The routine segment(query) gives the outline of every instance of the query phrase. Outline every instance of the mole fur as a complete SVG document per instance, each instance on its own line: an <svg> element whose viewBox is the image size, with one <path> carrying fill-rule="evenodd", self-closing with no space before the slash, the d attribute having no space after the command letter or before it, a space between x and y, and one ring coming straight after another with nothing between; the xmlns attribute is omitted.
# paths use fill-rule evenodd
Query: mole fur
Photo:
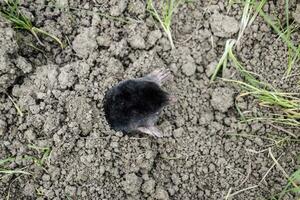
<svg viewBox="0 0 300 200"><path fill-rule="evenodd" d="M169 94L161 89L159 85L153 81L149 81L137 79L129 80L123 81L109 90L107 92L104 99L104 110L106 118L108 122L113 129L117 131L122 131L129 132L134 130L138 127L143 126L147 126L155 123L162 108L168 104L168 100Z"/></svg>

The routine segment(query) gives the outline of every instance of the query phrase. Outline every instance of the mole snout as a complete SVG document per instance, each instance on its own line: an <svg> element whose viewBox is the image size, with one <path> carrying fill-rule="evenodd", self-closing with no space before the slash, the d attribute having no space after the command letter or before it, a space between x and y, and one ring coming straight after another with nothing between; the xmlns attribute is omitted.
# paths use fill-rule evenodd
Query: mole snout
<svg viewBox="0 0 300 200"><path fill-rule="evenodd" d="M106 92L104 100L104 110L106 119L113 130L126 132L127 133L135 131L141 132L158 137L162 137L162 133L155 125L163 108L168 105L176 103L176 97L164 91L161 87L171 76L170 70L157 69L151 73L141 78L132 79L123 81L114 86Z"/></svg>

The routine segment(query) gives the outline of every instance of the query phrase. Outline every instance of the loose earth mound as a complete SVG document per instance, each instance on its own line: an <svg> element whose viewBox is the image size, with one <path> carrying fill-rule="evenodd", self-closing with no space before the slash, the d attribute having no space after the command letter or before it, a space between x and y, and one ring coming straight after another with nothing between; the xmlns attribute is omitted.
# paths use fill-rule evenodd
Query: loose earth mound
<svg viewBox="0 0 300 200"><path fill-rule="evenodd" d="M70 0L44 1L21 1L21 10L32 19L34 25L58 37L65 43L66 47L62 49L49 37L41 37L46 47L39 46L32 35L24 31L16 30L1 16L0 21L0 158L0 170L4 169L15 170L13 174L0 174L0 199L176 199L180 200L189 199L217 200L224 199L230 190L233 195L236 191L245 190L231 197L241 200L269 199L283 190L287 183L287 179L279 168L273 166L274 162L269 155L268 147L272 147L272 152L288 175L299 169L299 143L291 142L276 145L268 139L273 135L287 137L287 133L265 122L242 123L238 112L235 107L235 100L240 90L222 79L210 84L210 78L224 50L225 42L230 38L236 38L242 13L242 7L235 5L227 13L227 1L198 1L182 4L174 13L172 31L175 49L171 49L169 41L160 27L147 12L145 0L113 0L79 1ZM166 68L171 70L174 77L164 88L177 96L177 103L164 109L157 126L163 131L164 137L159 139L141 134L125 134L111 130L104 117L102 101L106 90L121 80L143 76L157 68ZM262 80L274 84L274 87L287 91L299 92L296 82L299 78L299 65L294 66L293 73L297 75L283 81L287 60L285 45L275 32L269 27L261 17L257 18L245 33L236 52L238 57L248 70L261 75ZM260 114L257 104L253 98L244 98L239 107ZM268 13L280 13L284 8L279 1L269 1L263 9ZM236 72L232 67L223 72L223 77L231 78ZM300 16L294 4L293 16ZM297 199L294 195L287 195L284 199ZM294 134L298 133L296 129L290 129ZM248 136L242 138L236 134Z"/></svg>

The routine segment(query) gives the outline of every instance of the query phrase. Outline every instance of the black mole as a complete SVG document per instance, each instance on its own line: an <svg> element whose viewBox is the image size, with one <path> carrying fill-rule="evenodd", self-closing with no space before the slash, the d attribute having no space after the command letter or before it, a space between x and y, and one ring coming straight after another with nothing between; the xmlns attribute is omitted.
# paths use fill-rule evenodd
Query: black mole
<svg viewBox="0 0 300 200"><path fill-rule="evenodd" d="M129 132L136 131L142 132L157 137L163 137L159 129L154 126L157 121L159 116L159 115L164 106L165 106L176 101L174 96L169 94L159 87L171 76L170 71L158 69L144 77L140 78L122 81L112 88L107 91L104 100L104 110L106 119L112 128L117 131Z"/></svg>

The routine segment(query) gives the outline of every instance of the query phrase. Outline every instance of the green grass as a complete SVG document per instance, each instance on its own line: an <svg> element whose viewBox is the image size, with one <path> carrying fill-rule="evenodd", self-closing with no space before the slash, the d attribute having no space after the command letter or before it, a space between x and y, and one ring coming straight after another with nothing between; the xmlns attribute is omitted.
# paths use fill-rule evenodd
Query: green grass
<svg viewBox="0 0 300 200"><path fill-rule="evenodd" d="M5 177L11 175L19 175L14 180L10 182L8 189L7 195L6 196L6 200L10 199L11 195L10 192L11 186L16 180L25 175L33 175L32 173L25 171L24 170L24 169L30 167L28 166L24 167L19 169L20 168L14 169L9 169L9 165L15 161L17 159L14 157L8 157L8 158L0 160L0 176L0 180ZM46 163L49 159L51 155L51 149L48 147L39 147L35 145L28 145L28 148L32 149L38 152L39 156L38 157L26 155L22 158L20 159L25 160L31 160L35 163L34 164L40 167L47 172L47 171L44 167ZM44 194L42 190L36 189L36 194L39 196L44 196Z"/></svg>
<svg viewBox="0 0 300 200"><path fill-rule="evenodd" d="M219 61L213 74L211 77L211 82L212 82L216 79L217 75L220 71L222 68L224 72L225 68L226 70L228 59L229 51L232 51L232 49L236 42L235 40L227 40L226 43L224 51L222 56Z"/></svg>
<svg viewBox="0 0 300 200"><path fill-rule="evenodd" d="M294 53L292 47L287 44L288 48L288 65L286 73L286 76L289 76L291 73L293 67L295 63L296 62L298 61L300 53L300 45L299 43L298 47ZM287 39L287 40L291 41L292 39L291 38L292 33L297 31L298 27L294 27L296 28L292 29L292 24L290 24L289 19L290 19L289 8L289 0L285 0L285 10L286 26L286 30L282 33L286 35ZM291 43L293 42L289 42Z"/></svg>
<svg viewBox="0 0 300 200"><path fill-rule="evenodd" d="M38 166L43 168L49 159L51 155L51 148L47 147L39 147L35 145L28 145L28 148L35 150L39 153L39 156L38 157L26 155L21 159L27 160L31 160ZM7 166L12 163L17 159L13 157L8 157L8 158L0 160L0 174L8 175L15 174L21 174L30 175L32 174L23 170L25 168L19 169L8 169L8 167ZM0 177L0 178L0 179L4 177Z"/></svg>
<svg viewBox="0 0 300 200"><path fill-rule="evenodd" d="M291 175L288 179L288 183L287 184L284 188L283 191L275 195L270 199L274 200L279 200L284 199L284 197L288 194L298 195L299 199L300 187L300 169L299 169Z"/></svg>
<svg viewBox="0 0 300 200"><path fill-rule="evenodd" d="M7 166L8 165L15 161L15 158L11 157L8 158L0 160L0 174L4 175L0 177L0 180L4 177L8 175L17 174L31 175L32 174L28 172L23 170L24 169L8 169Z"/></svg>
<svg viewBox="0 0 300 200"><path fill-rule="evenodd" d="M260 3L256 5L256 0L245 0L243 12L240 24L240 28L237 40L237 44L239 43L246 29L246 28L250 27L252 23L253 23L259 12L263 7L267 1L268 0L263 0L259 2ZM229 5L231 5L233 4L232 0L230 3L229 1Z"/></svg>
<svg viewBox="0 0 300 200"><path fill-rule="evenodd" d="M264 107L273 108L275 107L279 112L272 115L272 117L268 117L250 118L244 121L262 120L266 120L278 123L283 124L299 127L300 125L299 118L300 120L300 101L299 94L291 93L287 93L281 92L277 90L271 85L260 81L256 77L256 75L246 70L236 57L233 52L233 47L236 41L234 40L227 40L224 53L218 64L214 73L211 78L211 81L215 80L218 73L222 68L222 66L224 70L227 66L228 61L230 61L238 72L239 72L245 80L236 80L222 79L225 81L230 82L238 86L242 89L242 93L237 97L242 97L250 95L254 97L259 101L259 105ZM243 115L239 108L237 107L242 119L246 119Z"/></svg>
<svg viewBox="0 0 300 200"><path fill-rule="evenodd" d="M270 144L266 146L271 147L282 147L291 143L299 143L300 145L300 139L295 139L294 137L288 136L279 136L273 133L268 134L264 136L259 136L254 134L240 133L231 133L226 135L231 136L232 136L244 138L255 141L255 138L260 138L264 140L269 141L270 143Z"/></svg>
<svg viewBox="0 0 300 200"><path fill-rule="evenodd" d="M16 159L12 157L10 157L5 159L0 160L0 166L7 164L5 163L10 163L14 161Z"/></svg>
<svg viewBox="0 0 300 200"><path fill-rule="evenodd" d="M50 157L51 153L51 148L47 147L39 147L35 145L28 145L28 147L35 150L41 155L40 158L35 157L31 156L26 156L27 159L32 159L38 166L43 167L46 161L48 161Z"/></svg>
<svg viewBox="0 0 300 200"><path fill-rule="evenodd" d="M41 197L45 196L45 194L43 190L36 188L36 195Z"/></svg>
<svg viewBox="0 0 300 200"><path fill-rule="evenodd" d="M241 81L235 80L223 79L223 80L234 83L240 86L240 87L245 91L239 95L242 96L251 95L255 97L259 100L259 105L262 106L267 107L271 107L275 106L281 110L283 111L288 118L293 119L300 119L300 99L296 96L299 96L297 94L280 92L270 87L266 87L269 85L263 83L259 83L259 85L254 85L253 83L256 83L257 79L251 79L252 83Z"/></svg>
<svg viewBox="0 0 300 200"><path fill-rule="evenodd" d="M14 169L16 170L1 169L0 170L0 174L23 174L30 175L30 173L22 170Z"/></svg>
<svg viewBox="0 0 300 200"><path fill-rule="evenodd" d="M289 176L284 169L279 163L272 153L271 149L269 147L269 154L272 159L276 165L278 170L279 169L282 173L285 178L286 178L288 183L286 185L280 193L274 195L269 199L274 200L280 200L285 199L286 195L289 194L293 195L298 197L298 200L299 200L300 194L300 168L296 170L293 174Z"/></svg>
<svg viewBox="0 0 300 200"><path fill-rule="evenodd" d="M13 104L18 113L22 118L24 115L22 111L19 106L15 103L14 99L7 93L6 93L8 97Z"/></svg>
<svg viewBox="0 0 300 200"><path fill-rule="evenodd" d="M148 11L160 24L167 36L169 41L170 41L171 47L173 49L175 48L172 36L171 30L172 18L174 13L174 9L175 11L181 3L186 2L183 0L164 0L163 3L162 15L159 14L153 3L153 0L147 0L147 9Z"/></svg>
<svg viewBox="0 0 300 200"><path fill-rule="evenodd" d="M272 27L274 31L275 31L285 44L287 46L288 50L288 61L287 65L286 76L288 76L291 74L292 68L295 63L299 61L300 49L300 44L296 45L292 42L291 36L292 32L297 30L291 28L291 24L289 22L289 15L290 17L289 10L289 0L285 0L285 12L286 24L286 28L284 29L279 25L278 20L273 20L274 17L271 17L262 10L259 10L259 12L260 16L264 19L267 24Z"/></svg>
<svg viewBox="0 0 300 200"><path fill-rule="evenodd" d="M291 73L294 65L299 61L300 57L300 44L294 44L291 37L292 33L297 31L298 27L294 23L290 24L289 20L290 20L290 0L285 0L284 14L285 16L285 26L282 26L282 23L276 16L267 14L262 9L265 4L268 0L259 0L261 1L253 0L246 0L242 1L228 0L229 8L234 4L240 3L244 4L243 12L240 24L240 29L237 40L237 44L239 43L247 27L251 26L252 23L259 14L268 25L272 27L272 28L283 41L287 47L287 69L284 76L289 76Z"/></svg>
<svg viewBox="0 0 300 200"><path fill-rule="evenodd" d="M263 7L267 1L268 0L258 0L260 1L254 0L244 0L240 1L234 0L229 0L228 3L228 12L234 4L243 4L243 11L240 25L242 25L239 27L249 27L253 22L258 15L259 12ZM245 31L243 30L239 30L243 32Z"/></svg>
<svg viewBox="0 0 300 200"><path fill-rule="evenodd" d="M61 48L65 48L62 42L55 36L41 29L34 26L27 16L26 16L20 11L19 6L19 0L5 0L5 6L0 7L0 11L4 18L6 19L17 29L25 30L31 33L36 39L38 43L42 46L44 46L44 45L37 34L41 34L47 36L51 38L59 44Z"/></svg>

